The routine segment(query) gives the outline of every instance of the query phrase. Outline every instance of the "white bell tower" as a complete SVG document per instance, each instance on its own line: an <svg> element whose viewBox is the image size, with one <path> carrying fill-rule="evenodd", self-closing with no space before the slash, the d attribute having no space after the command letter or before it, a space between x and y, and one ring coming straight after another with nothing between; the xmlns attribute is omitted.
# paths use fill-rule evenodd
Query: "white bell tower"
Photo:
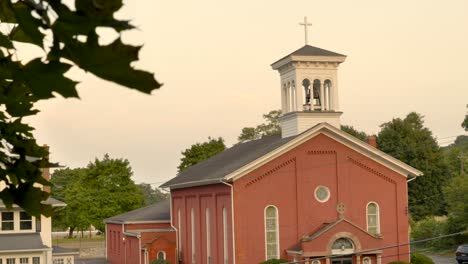
<svg viewBox="0 0 468 264"><path fill-rule="evenodd" d="M306 45L272 64L272 68L280 73L281 84L282 112L283 114L280 120L283 138L296 135L320 123L326 122L339 128L341 112L339 111L338 88L338 81L337 74L339 64L345 61L347 56L308 45L307 44L307 26L310 25L305 17L304 23L306 35Z"/></svg>

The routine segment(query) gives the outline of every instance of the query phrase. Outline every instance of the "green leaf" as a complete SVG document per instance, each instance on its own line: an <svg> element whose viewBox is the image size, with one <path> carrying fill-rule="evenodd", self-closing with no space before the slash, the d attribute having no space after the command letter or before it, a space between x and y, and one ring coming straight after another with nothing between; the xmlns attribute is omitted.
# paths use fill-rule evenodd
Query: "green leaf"
<svg viewBox="0 0 468 264"><path fill-rule="evenodd" d="M18 24L12 32L11 35L11 39L15 41L24 42L34 44L38 46L43 47L43 42L44 34L40 32L39 27L44 26L40 20L33 17L31 13L32 10L26 5L22 2L18 1L13 5L14 9L14 13Z"/></svg>
<svg viewBox="0 0 468 264"><path fill-rule="evenodd" d="M122 0L75 0L75 6L77 11L85 13L88 17L103 17L105 18L112 17L114 12L118 11L123 5Z"/></svg>
<svg viewBox="0 0 468 264"><path fill-rule="evenodd" d="M13 49L14 47L12 43L8 38L8 37L4 35L4 34L0 32L0 46L4 47L8 49Z"/></svg>
<svg viewBox="0 0 468 264"><path fill-rule="evenodd" d="M17 22L13 8L11 3L10 0L0 0L0 21L3 23L15 23Z"/></svg>
<svg viewBox="0 0 468 264"><path fill-rule="evenodd" d="M47 99L53 97L53 92L57 92L66 98L71 97L78 97L78 95L75 87L77 83L63 75L70 69L71 65L57 61L54 61L47 63L42 62L38 57L24 66L23 73L23 78L29 86L34 96L41 99Z"/></svg>
<svg viewBox="0 0 468 264"><path fill-rule="evenodd" d="M54 31L54 39L56 36L59 40L65 37L70 37L80 35L87 35L98 27L110 27L119 32L125 30L133 29L134 27L127 21L114 19L112 16L103 18L96 16L89 16L82 12L73 12L68 7L57 0L54 0L49 2L53 8L59 15L52 26L52 30Z"/></svg>
<svg viewBox="0 0 468 264"><path fill-rule="evenodd" d="M89 35L86 43L82 43L77 41L68 44L65 48L64 57L74 62L81 68L94 74L99 77L140 91L146 93L150 93L161 86L154 78L153 74L140 70L136 70L130 66L130 62L138 60L138 53L141 47L132 46L123 44L120 38L116 39L113 43L105 46L100 46L97 42L97 37L94 35Z"/></svg>

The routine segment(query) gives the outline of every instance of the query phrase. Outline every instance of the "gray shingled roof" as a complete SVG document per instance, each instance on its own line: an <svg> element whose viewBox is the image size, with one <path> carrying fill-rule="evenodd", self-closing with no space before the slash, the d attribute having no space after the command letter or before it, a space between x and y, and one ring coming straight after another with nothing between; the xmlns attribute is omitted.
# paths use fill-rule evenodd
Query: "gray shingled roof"
<svg viewBox="0 0 468 264"><path fill-rule="evenodd" d="M308 45L306 45L301 48L282 58L273 63L272 65L290 56L315 56L334 57L346 57L346 55L344 55L330 51L316 47Z"/></svg>
<svg viewBox="0 0 468 264"><path fill-rule="evenodd" d="M108 218L103 221L106 223L130 223L153 222L170 222L170 201L166 200L148 206L131 211L118 215Z"/></svg>
<svg viewBox="0 0 468 264"><path fill-rule="evenodd" d="M41 238L39 233L16 233L14 234L0 234L0 252L17 251L45 250L49 248L44 245Z"/></svg>
<svg viewBox="0 0 468 264"><path fill-rule="evenodd" d="M54 198L50 197L49 198L41 203L45 204L52 205L52 207L56 207L65 206L67 205L63 202ZM1 199L0 202L0 208L5 208L5 205ZM13 205L13 207L18 207L17 205Z"/></svg>
<svg viewBox="0 0 468 264"><path fill-rule="evenodd" d="M236 145L208 159L190 167L180 173L175 177L159 187L165 188L169 187L173 189L195 186L210 184L219 183L223 177L255 160L260 157L285 144L296 137L281 138L281 135L275 135L273 136L268 136L261 139Z"/></svg>
<svg viewBox="0 0 468 264"><path fill-rule="evenodd" d="M79 251L80 250L76 249L65 248L57 246L53 246L53 249L52 254L56 256L61 255L79 255Z"/></svg>

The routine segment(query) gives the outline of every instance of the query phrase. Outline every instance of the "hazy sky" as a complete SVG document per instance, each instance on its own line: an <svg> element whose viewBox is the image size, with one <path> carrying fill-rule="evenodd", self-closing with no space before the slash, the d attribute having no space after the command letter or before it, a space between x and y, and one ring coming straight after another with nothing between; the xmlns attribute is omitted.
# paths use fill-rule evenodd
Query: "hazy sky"
<svg viewBox="0 0 468 264"><path fill-rule="evenodd" d="M77 70L68 74L79 81L80 100L56 98L36 105L42 112L28 121L38 129L35 133L40 143L51 145L51 159L73 168L87 165L90 161L107 153L114 158L128 158L133 168L135 181L159 184L175 176L180 157L180 152L194 143L206 140L208 136L225 138L227 145L232 146L243 127L256 125L262 122L262 114L280 107L279 74L271 69L270 64L304 45L303 27L297 25L306 15L313 25L308 33L311 45L348 55L347 60L339 68L340 109L344 112L341 123L352 125L369 133L378 133L380 124L396 117L403 117L412 110L424 115L426 124L443 145L449 142L457 135L464 133L460 126L468 103L468 0L438 1L360 1L332 1L303 0L297 1L248 0L227 1L211 0L183 1L127 0L118 18L132 19L139 30L123 34L124 42L136 44L144 44L137 67L154 72L156 77L164 86L149 96L103 81Z"/></svg>

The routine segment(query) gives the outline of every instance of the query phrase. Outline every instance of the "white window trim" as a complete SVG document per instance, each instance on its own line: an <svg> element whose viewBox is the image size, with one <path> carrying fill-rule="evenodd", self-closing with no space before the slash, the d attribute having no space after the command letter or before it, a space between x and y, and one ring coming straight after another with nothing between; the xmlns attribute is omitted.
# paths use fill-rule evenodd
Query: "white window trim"
<svg viewBox="0 0 468 264"><path fill-rule="evenodd" d="M1 211L0 214L0 234L19 233L27 233L36 232L36 218L33 216L31 216L32 225L32 229L24 230L20 230L20 212L22 212L23 211L15 210L13 211ZM2 220L1 213L4 212L13 212L13 230L1 230L2 226Z"/></svg>
<svg viewBox="0 0 468 264"><path fill-rule="evenodd" d="M274 205L267 205L264 209L264 217L263 221L264 223L265 243L265 260L268 260L268 256L267 245L268 241L267 240L267 233L266 218L267 218L266 214L267 208L271 207L275 208L276 212L276 232L277 250L276 249L277 254L276 259L279 259L280 257L280 252L279 229L279 212L278 208Z"/></svg>
<svg viewBox="0 0 468 264"><path fill-rule="evenodd" d="M228 240L228 231L227 214L227 210L224 206L222 210L223 216L223 250L224 264L228 264L229 262Z"/></svg>
<svg viewBox="0 0 468 264"><path fill-rule="evenodd" d="M316 187L314 191L314 195L316 200L321 203L325 203L326 202L330 199L331 195L330 189L326 186L322 185L320 185ZM317 192L319 188L324 188L327 192L327 196L326 198L322 200L317 196Z"/></svg>
<svg viewBox="0 0 468 264"><path fill-rule="evenodd" d="M191 251L192 259L192 263L196 263L196 258L195 251L196 253L195 236L195 213L194 208L191 208L191 245L192 253Z"/></svg>
<svg viewBox="0 0 468 264"><path fill-rule="evenodd" d="M178 208L177 217L177 223L178 227L176 228L178 228L177 232L179 244L178 244L179 246L179 250L178 248L179 254L180 255L182 251L182 247L181 232L181 212L180 208Z"/></svg>
<svg viewBox="0 0 468 264"><path fill-rule="evenodd" d="M366 231L369 232L369 225L368 221L369 216L368 209L369 205L373 203L374 204L376 205L376 234L381 234L380 223L380 207L378 203L374 201L371 201L367 203L366 208Z"/></svg>
<svg viewBox="0 0 468 264"><path fill-rule="evenodd" d="M207 253L206 251L207 257L207 263L210 263L211 255L211 238L210 221L211 223L210 214L210 208L206 208L205 213L206 231L206 247Z"/></svg>
<svg viewBox="0 0 468 264"><path fill-rule="evenodd" d="M362 261L362 263L365 263L366 260L370 261L368 263L368 264L372 264L372 259L369 257L364 257Z"/></svg>
<svg viewBox="0 0 468 264"><path fill-rule="evenodd" d="M163 260L166 260L166 252L164 251L158 251L157 256L158 261L159 259L159 254L162 253L163 253Z"/></svg>

